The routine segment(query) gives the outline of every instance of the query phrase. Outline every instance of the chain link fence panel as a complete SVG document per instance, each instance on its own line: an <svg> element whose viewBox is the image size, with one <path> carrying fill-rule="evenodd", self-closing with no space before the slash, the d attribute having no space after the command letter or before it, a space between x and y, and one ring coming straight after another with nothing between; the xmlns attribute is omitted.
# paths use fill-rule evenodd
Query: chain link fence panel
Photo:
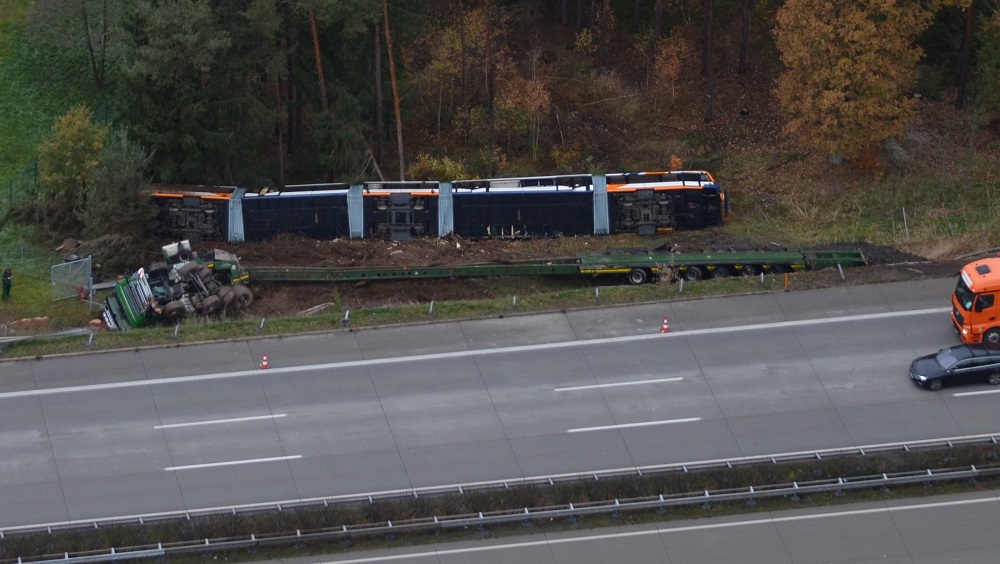
<svg viewBox="0 0 1000 564"><path fill-rule="evenodd" d="M92 265L91 257L80 259L51 266L51 300L56 301L71 298L89 300L92 293Z"/></svg>

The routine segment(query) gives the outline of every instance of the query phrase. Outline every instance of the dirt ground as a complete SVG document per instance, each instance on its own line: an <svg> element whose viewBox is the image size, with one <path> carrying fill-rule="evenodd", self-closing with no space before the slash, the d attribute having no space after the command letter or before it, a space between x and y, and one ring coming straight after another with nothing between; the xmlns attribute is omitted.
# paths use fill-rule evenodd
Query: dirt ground
<svg viewBox="0 0 1000 564"><path fill-rule="evenodd" d="M514 261L530 259L573 256L579 252L601 252L611 248L651 248L668 245L681 252L765 250L779 248L776 244L743 239L719 229L693 232L680 232L653 238L641 238L634 236L584 237L526 240L468 240L456 238L429 238L398 242L376 239L318 241L285 235L267 243L246 243L224 246L238 255L246 267L261 266L321 266L336 267L379 266L425 266ZM478 299L509 295L509 289L501 286L502 282L479 279L429 279L424 280L307 284L253 284L256 300L247 315L256 316L296 315L321 304L337 302L350 309L435 301ZM863 243L843 243L822 247L829 250L861 249L869 260L869 267L851 269L851 283L879 282L956 274L964 261L933 261L896 249ZM558 288L576 287L623 282L605 277L595 279L579 276L577 280L560 280ZM517 290L521 294L554 290L552 284L543 280L536 283L519 280Z"/></svg>

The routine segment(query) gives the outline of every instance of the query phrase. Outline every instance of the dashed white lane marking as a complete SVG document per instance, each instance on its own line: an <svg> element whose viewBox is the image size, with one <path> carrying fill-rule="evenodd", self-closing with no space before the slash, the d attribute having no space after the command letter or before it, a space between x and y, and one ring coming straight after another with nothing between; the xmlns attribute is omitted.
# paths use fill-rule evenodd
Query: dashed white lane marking
<svg viewBox="0 0 1000 564"><path fill-rule="evenodd" d="M673 424L700 421L701 417L693 417L691 418L685 418L669 420L664 420L643 422L602 426L568 429L567 433L575 433L596 431L621 429L642 427Z"/></svg>
<svg viewBox="0 0 1000 564"><path fill-rule="evenodd" d="M641 385L661 383L681 381L683 377L671 377L673 378L654 379L648 380L624 382L581 386L569 387L555 388L555 392L573 391L599 389L627 386Z"/></svg>
<svg viewBox="0 0 1000 564"><path fill-rule="evenodd" d="M301 459L303 455L293 455L289 456L241 460L199 464L174 466L164 468L164 471L175 471L210 468L260 463L273 462Z"/></svg>
<svg viewBox="0 0 1000 564"><path fill-rule="evenodd" d="M275 414L273 415L254 416L237 418L215 420L203 421L198 421L159 425L154 426L154 429L168 429L208 425L235 423L282 418L286 417L286 414Z"/></svg>

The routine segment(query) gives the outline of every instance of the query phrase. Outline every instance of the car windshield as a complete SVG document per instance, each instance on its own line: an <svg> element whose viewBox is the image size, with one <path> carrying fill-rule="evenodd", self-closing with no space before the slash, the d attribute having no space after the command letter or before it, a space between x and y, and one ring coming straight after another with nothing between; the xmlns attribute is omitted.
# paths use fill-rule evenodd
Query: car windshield
<svg viewBox="0 0 1000 564"><path fill-rule="evenodd" d="M955 292L955 296L958 303L965 311L970 311L973 304L975 294L969 288L961 277L959 277Z"/></svg>
<svg viewBox="0 0 1000 564"><path fill-rule="evenodd" d="M937 354L935 358L938 364L947 370L952 367L960 361L972 356L971 351L966 347L957 347L955 348L951 348L943 349Z"/></svg>

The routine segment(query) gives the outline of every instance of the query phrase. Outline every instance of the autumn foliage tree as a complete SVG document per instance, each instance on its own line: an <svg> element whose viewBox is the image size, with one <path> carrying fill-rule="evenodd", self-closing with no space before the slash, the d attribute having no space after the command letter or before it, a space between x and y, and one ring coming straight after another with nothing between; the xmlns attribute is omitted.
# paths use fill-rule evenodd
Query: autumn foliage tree
<svg viewBox="0 0 1000 564"><path fill-rule="evenodd" d="M90 108L81 105L73 108L57 120L52 129L53 136L39 147L39 193L30 213L34 219L42 223L53 233L77 234L82 226L79 216L84 204L87 192L91 190L109 129L92 122Z"/></svg>
<svg viewBox="0 0 1000 564"><path fill-rule="evenodd" d="M923 53L913 42L929 21L929 14L916 3L903 0L856 0L849 2L831 2L827 0L788 0L778 12L775 36L785 70L778 79L777 95L786 113L786 131L803 144L832 156L842 156L849 159L859 157L874 144L900 134L911 117L915 101L905 94L916 78L916 65Z"/></svg>

